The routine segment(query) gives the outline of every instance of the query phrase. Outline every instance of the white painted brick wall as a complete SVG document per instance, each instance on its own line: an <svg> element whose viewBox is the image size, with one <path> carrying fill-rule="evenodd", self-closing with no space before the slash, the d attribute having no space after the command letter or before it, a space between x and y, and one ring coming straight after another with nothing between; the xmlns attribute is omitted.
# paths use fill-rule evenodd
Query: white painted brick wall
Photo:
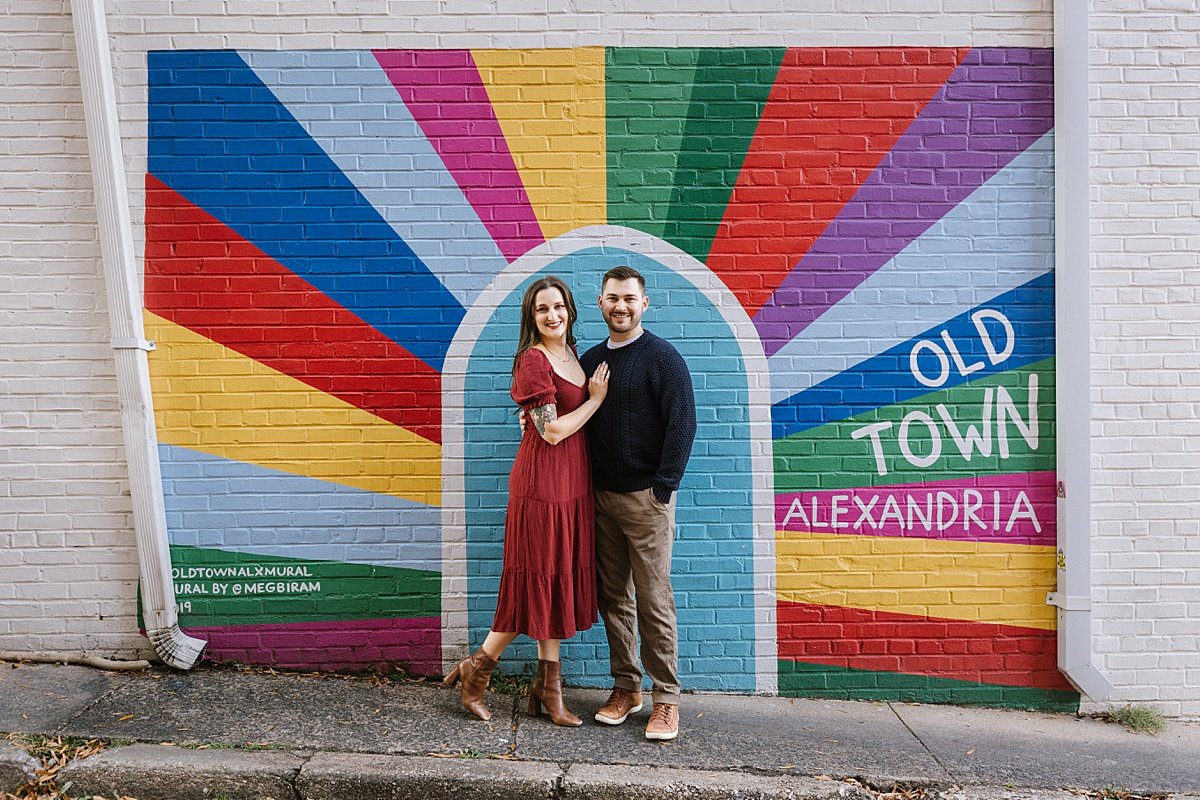
<svg viewBox="0 0 1200 800"><path fill-rule="evenodd" d="M135 601L137 571L121 430L104 295L71 20L65 3L18 0L4 4L0 80L4 101L0 114L0 191L5 199L0 214L0 479L0 651L88 651L102 655L137 657L144 645L137 631Z"/></svg>
<svg viewBox="0 0 1200 800"><path fill-rule="evenodd" d="M1099 666L1116 686L1115 702L1151 702L1169 715L1200 716L1200 263L1200 0L1091 0L1093 39L1093 458L1095 621ZM0 152L0 260L0 621L0 649L90 649L129 656L141 645L134 626L135 558L106 317L68 4L65 0L5 0L0 29L4 34ZM1050 0L820 0L714 0L682 13L674 0L576 0L569 11L550 10L543 0L499 0L486 4L445 4L431 0L287 0L197 0L182 6L169 0L112 0L107 4L136 220L145 165L145 52L150 49L233 48L575 47L589 45L718 46L1051 45Z"/></svg>
<svg viewBox="0 0 1200 800"><path fill-rule="evenodd" d="M1113 702L1145 702L1173 715L1200 717L1200 3L1195 0L1092 0L1092 309L1094 589L1097 665L1116 687Z"/></svg>

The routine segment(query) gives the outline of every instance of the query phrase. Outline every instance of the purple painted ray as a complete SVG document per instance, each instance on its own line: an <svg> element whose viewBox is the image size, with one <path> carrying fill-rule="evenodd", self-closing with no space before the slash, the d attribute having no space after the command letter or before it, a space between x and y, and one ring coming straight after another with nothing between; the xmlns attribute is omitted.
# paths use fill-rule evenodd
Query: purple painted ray
<svg viewBox="0 0 1200 800"><path fill-rule="evenodd" d="M913 241L1049 130L1053 123L1053 53L1051 49L977 48L970 52L796 266L753 319L769 357Z"/></svg>
<svg viewBox="0 0 1200 800"><path fill-rule="evenodd" d="M417 122L504 255L510 262L544 242L544 237L502 130L471 54L468 50L412 50L408 51L375 51L374 55Z"/></svg>

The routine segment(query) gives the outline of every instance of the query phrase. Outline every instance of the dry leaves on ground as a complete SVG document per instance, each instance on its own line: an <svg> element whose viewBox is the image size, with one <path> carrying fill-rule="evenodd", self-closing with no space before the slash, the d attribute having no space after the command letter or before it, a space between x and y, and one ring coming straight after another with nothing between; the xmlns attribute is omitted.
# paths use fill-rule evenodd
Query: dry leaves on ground
<svg viewBox="0 0 1200 800"><path fill-rule="evenodd" d="M65 792L70 787L60 788L57 780L60 771L73 760L97 754L105 748L105 742L95 739L83 740L60 737L48 737L18 734L10 734L6 738L41 762L41 766L36 771L36 779L20 787L13 793L0 794L0 800L72 800ZM113 800L134 800L134 798L121 797ZM107 800L97 796L94 800Z"/></svg>

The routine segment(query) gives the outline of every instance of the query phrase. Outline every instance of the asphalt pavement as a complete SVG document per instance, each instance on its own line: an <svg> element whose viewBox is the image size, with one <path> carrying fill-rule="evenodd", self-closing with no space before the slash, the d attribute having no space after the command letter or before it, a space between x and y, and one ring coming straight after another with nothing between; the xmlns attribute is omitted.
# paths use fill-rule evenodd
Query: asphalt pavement
<svg viewBox="0 0 1200 800"><path fill-rule="evenodd" d="M567 705L586 720L582 729L559 728L544 717L528 718L521 697L490 693L493 720L483 723L460 709L455 691L411 680L203 667L185 673L160 668L123 674L76 666L0 662L0 732L106 740L101 753L73 762L58 774L59 785L70 782L72 796L126 796L140 799L356 800L360 798L629 798L796 798L860 800L887 794L902 800L918 796L975 800L1062 800L1087 793L1110 800L1139 796L1181 795L1200 800L1200 724L1172 720L1159 735L1139 734L1101 720L1067 714L895 703L687 694L681 705L681 733L674 742L656 743L642 738L649 706L622 726L608 727L590 721L607 692L568 688ZM30 777L35 763L0 737L0 794Z"/></svg>

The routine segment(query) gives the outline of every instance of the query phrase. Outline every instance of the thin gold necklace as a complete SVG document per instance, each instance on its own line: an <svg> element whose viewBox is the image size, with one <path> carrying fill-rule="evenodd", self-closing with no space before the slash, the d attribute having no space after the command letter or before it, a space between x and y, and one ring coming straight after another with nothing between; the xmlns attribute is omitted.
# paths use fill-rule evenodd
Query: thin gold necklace
<svg viewBox="0 0 1200 800"><path fill-rule="evenodd" d="M566 363L570 361L571 354L569 348L566 351L566 357L560 357L556 354L551 351L547 346L544 351L553 356L562 363Z"/></svg>

